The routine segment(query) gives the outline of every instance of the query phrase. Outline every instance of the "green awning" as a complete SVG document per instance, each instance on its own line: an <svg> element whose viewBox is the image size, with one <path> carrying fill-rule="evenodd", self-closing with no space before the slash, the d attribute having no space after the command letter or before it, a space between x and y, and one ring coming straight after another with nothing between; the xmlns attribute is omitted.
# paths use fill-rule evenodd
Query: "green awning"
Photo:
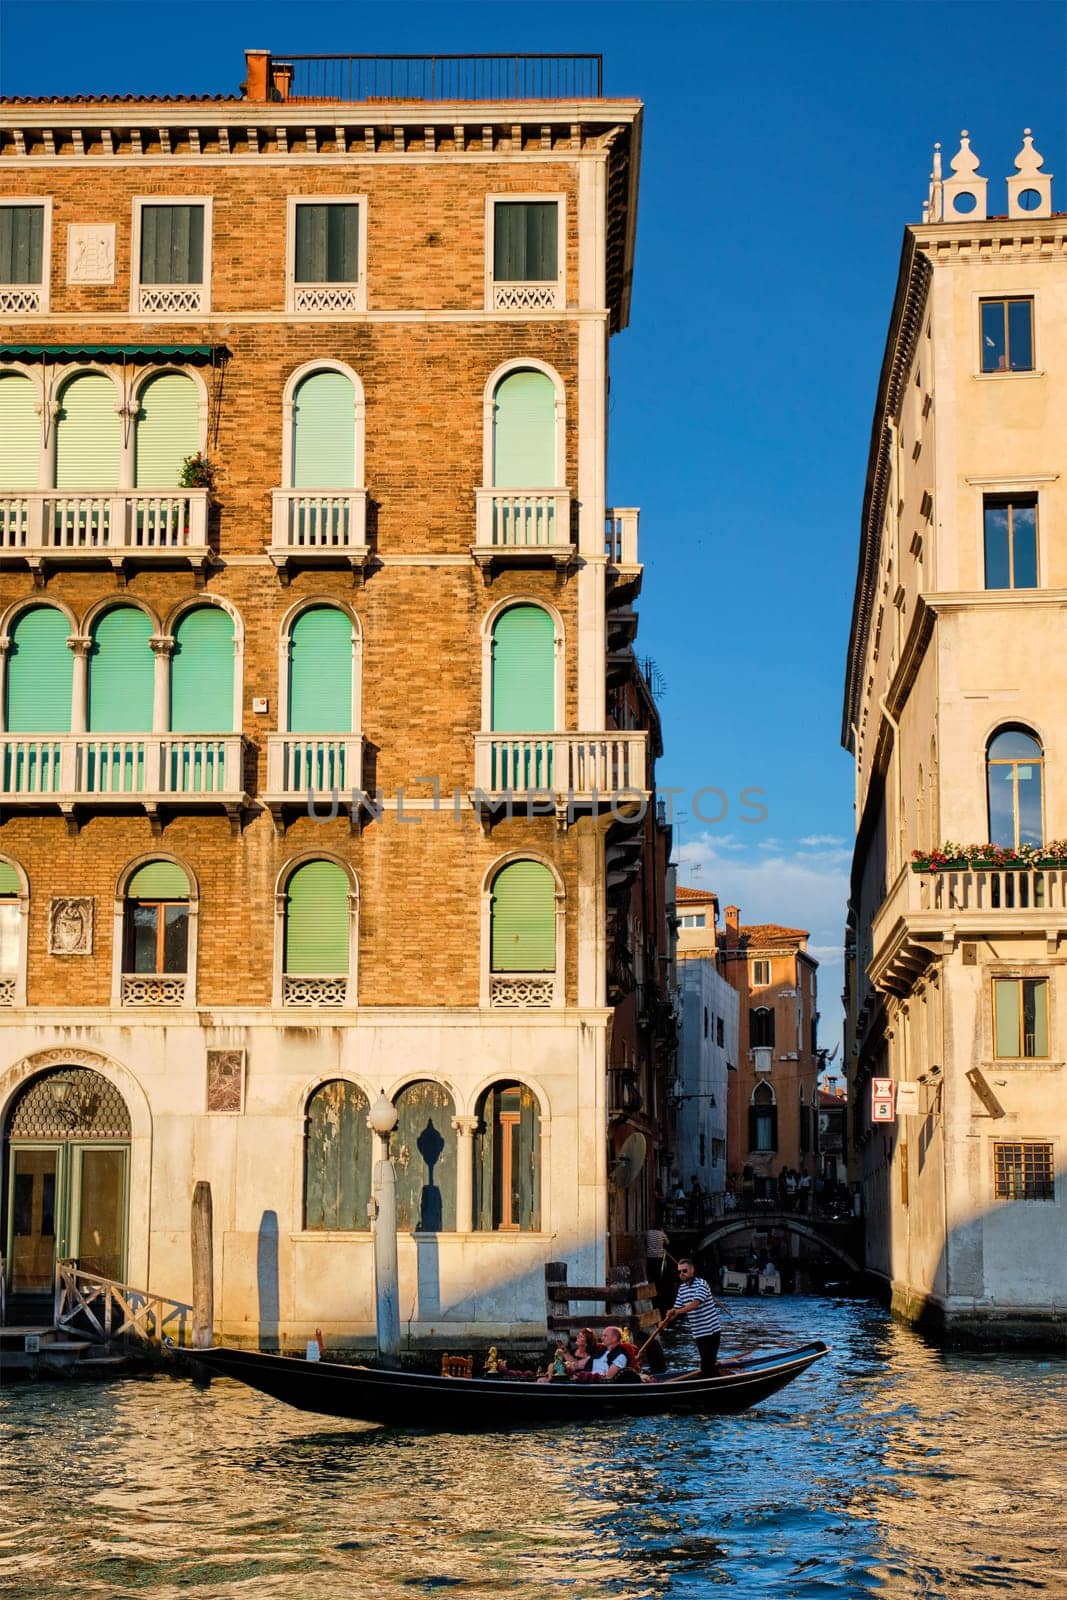
<svg viewBox="0 0 1067 1600"><path fill-rule="evenodd" d="M116 359L149 361L162 358L209 362L229 354L225 346L204 345L110 344L76 343L57 344L0 344L0 359L18 360Z"/></svg>

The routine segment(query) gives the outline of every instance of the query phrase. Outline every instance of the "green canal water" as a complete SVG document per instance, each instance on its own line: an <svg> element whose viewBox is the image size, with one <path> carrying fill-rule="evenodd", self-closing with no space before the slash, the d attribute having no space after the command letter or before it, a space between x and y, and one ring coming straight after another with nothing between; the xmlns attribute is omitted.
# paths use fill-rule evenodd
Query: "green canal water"
<svg viewBox="0 0 1067 1600"><path fill-rule="evenodd" d="M769 1402L739 1417L671 1419L480 1436L423 1436L303 1415L224 1380L203 1389L167 1376L96 1384L19 1384L0 1389L0 1596L152 1597L161 1600L401 1600L441 1592L463 1599L700 1600L902 1597L1067 1596L1067 1364L1054 1358L938 1353L867 1303L800 1299L732 1302L723 1353L827 1339L834 1353Z"/></svg>

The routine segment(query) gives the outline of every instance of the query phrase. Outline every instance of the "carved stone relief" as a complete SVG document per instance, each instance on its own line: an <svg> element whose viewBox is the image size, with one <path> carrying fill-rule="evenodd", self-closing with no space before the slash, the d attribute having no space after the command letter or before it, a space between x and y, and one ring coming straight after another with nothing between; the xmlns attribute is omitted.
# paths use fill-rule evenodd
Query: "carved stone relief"
<svg viewBox="0 0 1067 1600"><path fill-rule="evenodd" d="M67 281L71 284L113 284L115 276L115 224L69 224L68 229L68 250Z"/></svg>
<svg viewBox="0 0 1067 1600"><path fill-rule="evenodd" d="M244 1050L209 1050L207 1052L207 1112L240 1113L243 1105Z"/></svg>
<svg viewBox="0 0 1067 1600"><path fill-rule="evenodd" d="M93 918L94 902L92 897L68 897L51 899L49 950L52 955L91 955L93 943Z"/></svg>

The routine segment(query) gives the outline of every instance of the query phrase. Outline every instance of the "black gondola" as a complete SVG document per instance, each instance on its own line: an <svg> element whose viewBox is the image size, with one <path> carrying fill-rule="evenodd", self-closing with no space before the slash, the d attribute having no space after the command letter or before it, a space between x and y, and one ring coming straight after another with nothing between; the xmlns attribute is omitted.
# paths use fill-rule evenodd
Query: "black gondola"
<svg viewBox="0 0 1067 1600"><path fill-rule="evenodd" d="M648 1383L538 1383L492 1377L474 1378L442 1377L413 1371L392 1371L219 1347L194 1353L212 1372L232 1378L299 1409L331 1416L428 1429L492 1431L553 1421L584 1421L624 1416L643 1417L661 1413L730 1413L744 1410L777 1392L830 1350L824 1342L814 1342L795 1350L728 1365L712 1378L689 1373Z"/></svg>

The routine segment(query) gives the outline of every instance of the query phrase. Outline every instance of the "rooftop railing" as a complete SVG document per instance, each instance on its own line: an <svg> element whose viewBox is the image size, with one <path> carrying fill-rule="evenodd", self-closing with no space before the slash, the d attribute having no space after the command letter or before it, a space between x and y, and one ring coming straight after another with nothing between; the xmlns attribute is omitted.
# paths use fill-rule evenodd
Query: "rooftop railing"
<svg viewBox="0 0 1067 1600"><path fill-rule="evenodd" d="M293 75L287 98L296 99L364 102L385 99L424 101L480 101L551 100L601 97L603 80L602 55L552 55L524 54L342 55L274 54L272 60L276 80L279 67L292 65Z"/></svg>

